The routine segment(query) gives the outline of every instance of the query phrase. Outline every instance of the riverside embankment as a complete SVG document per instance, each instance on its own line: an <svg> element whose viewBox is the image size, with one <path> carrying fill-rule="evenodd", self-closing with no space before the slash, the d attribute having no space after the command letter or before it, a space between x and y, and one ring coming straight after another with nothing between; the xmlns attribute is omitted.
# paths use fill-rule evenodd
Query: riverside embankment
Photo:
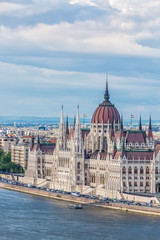
<svg viewBox="0 0 160 240"><path fill-rule="evenodd" d="M67 195L54 193L41 190L37 189L30 188L14 185L9 184L1 182L0 183L0 188L16 191L28 194L30 194L43 197L54 199L71 202L85 204L94 203L95 201L91 199L87 199L80 197L75 197L71 195ZM109 208L114 210L118 210L127 212L131 212L135 213L153 215L160 216L160 209L159 209L152 207L148 207L132 205L128 205L119 203L102 203L104 204L98 203L96 202L93 206L98 207Z"/></svg>

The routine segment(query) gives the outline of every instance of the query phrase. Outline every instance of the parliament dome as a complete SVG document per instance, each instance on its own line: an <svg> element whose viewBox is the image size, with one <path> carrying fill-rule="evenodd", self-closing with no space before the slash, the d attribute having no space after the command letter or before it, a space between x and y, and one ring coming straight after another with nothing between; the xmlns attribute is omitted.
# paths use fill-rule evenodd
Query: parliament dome
<svg viewBox="0 0 160 240"><path fill-rule="evenodd" d="M108 80L106 83L106 88L104 97L104 101L98 106L94 113L92 117L91 123L94 124L112 124L112 121L114 121L116 125L120 123L120 115L118 111L114 105L109 101Z"/></svg>

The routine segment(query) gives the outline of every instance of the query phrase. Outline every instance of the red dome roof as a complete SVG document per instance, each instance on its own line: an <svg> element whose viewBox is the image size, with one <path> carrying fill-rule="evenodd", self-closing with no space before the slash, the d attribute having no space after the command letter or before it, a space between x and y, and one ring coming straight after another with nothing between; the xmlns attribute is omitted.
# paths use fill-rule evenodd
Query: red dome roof
<svg viewBox="0 0 160 240"><path fill-rule="evenodd" d="M98 123L102 124L102 121L105 124L112 124L113 119L114 120L116 125L117 124L120 123L120 116L118 111L115 107L109 100L108 85L108 81L106 84L106 89L104 97L104 101L98 106L93 115L91 123Z"/></svg>

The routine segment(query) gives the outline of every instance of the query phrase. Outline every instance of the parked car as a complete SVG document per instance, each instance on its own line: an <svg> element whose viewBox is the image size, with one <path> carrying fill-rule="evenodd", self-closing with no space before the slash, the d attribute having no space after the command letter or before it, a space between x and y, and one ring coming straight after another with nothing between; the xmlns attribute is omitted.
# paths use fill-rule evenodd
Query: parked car
<svg viewBox="0 0 160 240"><path fill-rule="evenodd" d="M71 194L77 197L80 197L80 193L77 191L72 191Z"/></svg>

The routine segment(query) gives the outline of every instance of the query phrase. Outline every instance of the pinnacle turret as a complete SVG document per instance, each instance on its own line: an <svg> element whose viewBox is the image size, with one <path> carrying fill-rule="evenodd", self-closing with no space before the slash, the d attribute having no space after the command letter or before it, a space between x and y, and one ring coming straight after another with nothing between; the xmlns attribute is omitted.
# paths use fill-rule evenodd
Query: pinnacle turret
<svg viewBox="0 0 160 240"><path fill-rule="evenodd" d="M78 124L78 126L80 122L79 117L79 104L77 107L77 113L76 120L76 124Z"/></svg>
<svg viewBox="0 0 160 240"><path fill-rule="evenodd" d="M64 122L63 110L63 106L62 104L61 113L60 124L63 124Z"/></svg>
<svg viewBox="0 0 160 240"><path fill-rule="evenodd" d="M121 115L121 118L120 129L123 130L123 115Z"/></svg>
<svg viewBox="0 0 160 240"><path fill-rule="evenodd" d="M139 130L142 131L142 125L141 120L141 116L140 114L139 126Z"/></svg>
<svg viewBox="0 0 160 240"><path fill-rule="evenodd" d="M149 124L149 129L152 130L151 120L151 116L150 115Z"/></svg>
<svg viewBox="0 0 160 240"><path fill-rule="evenodd" d="M106 88L104 96L104 101L107 102L109 101L109 97L108 84L108 76L107 74L106 81Z"/></svg>
<svg viewBox="0 0 160 240"><path fill-rule="evenodd" d="M66 133L68 136L69 132L68 119L68 114L66 120Z"/></svg>
<svg viewBox="0 0 160 240"><path fill-rule="evenodd" d="M152 138L152 128L151 121L151 117L150 115L149 124L148 135L148 139Z"/></svg>

